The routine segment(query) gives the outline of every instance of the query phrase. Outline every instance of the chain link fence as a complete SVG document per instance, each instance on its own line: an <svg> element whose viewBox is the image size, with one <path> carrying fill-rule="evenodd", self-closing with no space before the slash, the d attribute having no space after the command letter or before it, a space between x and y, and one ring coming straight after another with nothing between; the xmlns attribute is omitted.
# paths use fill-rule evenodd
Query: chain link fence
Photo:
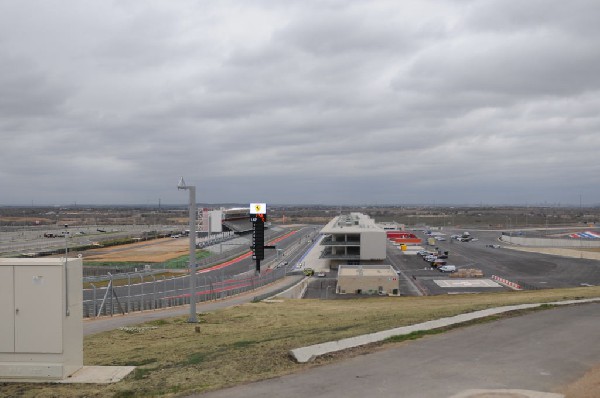
<svg viewBox="0 0 600 398"><path fill-rule="evenodd" d="M116 269L114 274L105 267L97 267L109 272L99 276L93 271L84 276L83 281L89 283L91 289L84 289L83 317L94 317L173 307L190 304L190 282L188 273L176 276L164 276L165 272L172 271L172 264L140 264L133 269L125 268ZM223 270L209 273L201 270L235 259L248 252L249 244L247 240L237 244L219 243L213 246L212 255L197 260L196 267L200 270L196 275L196 302L201 302L221 299L253 290L274 282L286 276L286 269L275 267L280 255L262 264L266 271L257 277L252 270L233 276L226 276ZM285 231L279 231L271 235L270 240L284 235ZM182 259L182 266L187 268L189 259Z"/></svg>
<svg viewBox="0 0 600 398"><path fill-rule="evenodd" d="M156 275L136 273L138 274L119 275L120 279L127 279L127 284L122 286L115 286L115 278L110 278L108 286L98 287L91 283L92 288L84 290L83 311L83 317L111 316L117 314L124 314L138 311L153 310L190 304L189 275L168 278ZM282 268L274 268L259 276L255 276L253 271L235 276L196 274L196 302L203 302L222 299L257 289L274 282L286 276L286 270Z"/></svg>

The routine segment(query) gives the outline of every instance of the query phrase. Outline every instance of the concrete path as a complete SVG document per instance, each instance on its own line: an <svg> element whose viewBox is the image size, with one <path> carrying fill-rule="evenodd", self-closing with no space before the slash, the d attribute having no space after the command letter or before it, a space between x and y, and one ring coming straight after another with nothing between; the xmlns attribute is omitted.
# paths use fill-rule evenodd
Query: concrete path
<svg viewBox="0 0 600 398"><path fill-rule="evenodd" d="M582 305L562 307L454 330L442 334L427 337L334 364L312 368L304 372L195 396L206 398L252 398L267 397L306 398L349 398L376 397L380 398L465 397L556 397L557 388L580 378L591 368L600 364L600 345L597 340L600 327L600 302Z"/></svg>

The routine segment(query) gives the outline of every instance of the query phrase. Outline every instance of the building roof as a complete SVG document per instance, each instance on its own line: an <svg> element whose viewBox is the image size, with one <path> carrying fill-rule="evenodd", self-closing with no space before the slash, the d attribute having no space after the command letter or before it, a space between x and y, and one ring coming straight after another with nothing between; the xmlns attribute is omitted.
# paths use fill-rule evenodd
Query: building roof
<svg viewBox="0 0 600 398"><path fill-rule="evenodd" d="M395 277L398 276L391 265L340 265L338 271L338 277L343 276L362 276L371 277L378 276L387 277L391 276Z"/></svg>
<svg viewBox="0 0 600 398"><path fill-rule="evenodd" d="M366 215L361 213L351 213L348 215L341 215L334 218L320 231L325 234L348 233L360 233L376 231L384 231L381 227L377 225L373 219Z"/></svg>
<svg viewBox="0 0 600 398"><path fill-rule="evenodd" d="M224 220L221 224L230 230L240 233L252 231L253 227L252 222L248 219L245 219L241 220Z"/></svg>

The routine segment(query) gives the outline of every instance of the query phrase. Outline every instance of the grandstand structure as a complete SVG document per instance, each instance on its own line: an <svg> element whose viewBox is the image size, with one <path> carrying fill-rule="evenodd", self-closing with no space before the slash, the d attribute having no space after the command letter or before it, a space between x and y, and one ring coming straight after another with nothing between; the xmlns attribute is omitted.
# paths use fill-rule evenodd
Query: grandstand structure
<svg viewBox="0 0 600 398"><path fill-rule="evenodd" d="M245 208L240 208L222 209L222 226L227 230L232 231L237 234L242 234L251 232L253 228L252 223L250 219L249 207L243 207Z"/></svg>

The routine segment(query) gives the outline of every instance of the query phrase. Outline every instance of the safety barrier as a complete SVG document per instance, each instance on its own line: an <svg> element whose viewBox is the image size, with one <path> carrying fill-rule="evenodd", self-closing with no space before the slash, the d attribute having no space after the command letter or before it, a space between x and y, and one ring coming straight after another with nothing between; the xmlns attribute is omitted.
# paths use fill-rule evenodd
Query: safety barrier
<svg viewBox="0 0 600 398"><path fill-rule="evenodd" d="M508 280L495 275L492 275L491 279L504 285L516 290L522 290L523 288L522 286L517 283Z"/></svg>

